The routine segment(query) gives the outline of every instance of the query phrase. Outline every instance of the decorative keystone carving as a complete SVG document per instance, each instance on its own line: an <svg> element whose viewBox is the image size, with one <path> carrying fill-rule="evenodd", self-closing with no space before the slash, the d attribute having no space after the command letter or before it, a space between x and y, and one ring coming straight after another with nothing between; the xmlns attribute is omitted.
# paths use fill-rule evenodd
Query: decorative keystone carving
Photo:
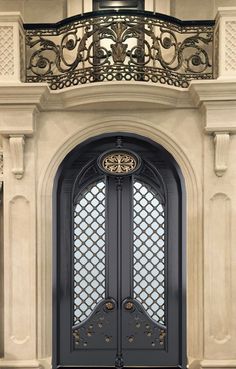
<svg viewBox="0 0 236 369"><path fill-rule="evenodd" d="M12 173L15 175L16 179L20 179L23 177L24 171L24 147L25 139L24 135L11 135L9 139L10 147L12 162Z"/></svg>
<svg viewBox="0 0 236 369"><path fill-rule="evenodd" d="M220 177L223 176L228 166L228 155L230 138L229 133L226 133L218 132L216 133L215 134L214 140L215 148L215 171L216 175Z"/></svg>

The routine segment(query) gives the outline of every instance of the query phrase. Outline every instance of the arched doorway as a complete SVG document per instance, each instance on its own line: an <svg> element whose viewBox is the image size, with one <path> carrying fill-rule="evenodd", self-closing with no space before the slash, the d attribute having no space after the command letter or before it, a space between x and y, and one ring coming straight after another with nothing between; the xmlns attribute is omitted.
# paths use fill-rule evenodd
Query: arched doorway
<svg viewBox="0 0 236 369"><path fill-rule="evenodd" d="M54 272L54 295L53 364L54 368L73 367L186 367L185 327L184 270L185 248L182 238L183 191L178 167L172 156L164 149L155 143L137 136L119 133L93 138L76 147L64 160L59 169L55 189L56 234L54 252L55 267Z"/></svg>

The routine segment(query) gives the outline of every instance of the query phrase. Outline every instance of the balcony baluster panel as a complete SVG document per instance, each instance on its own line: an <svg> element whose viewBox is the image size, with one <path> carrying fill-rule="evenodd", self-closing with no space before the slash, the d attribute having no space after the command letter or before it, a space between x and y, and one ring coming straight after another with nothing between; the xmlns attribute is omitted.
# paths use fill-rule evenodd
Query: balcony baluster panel
<svg viewBox="0 0 236 369"><path fill-rule="evenodd" d="M213 21L182 22L174 18L149 12L135 12L127 11L87 13L86 15L73 17L53 25L25 25L26 35L27 63L27 82L47 82L51 89L55 90L82 84L115 80L120 81L139 81L166 84L178 87L187 88L192 79L213 79L212 60L212 49L214 25Z"/></svg>

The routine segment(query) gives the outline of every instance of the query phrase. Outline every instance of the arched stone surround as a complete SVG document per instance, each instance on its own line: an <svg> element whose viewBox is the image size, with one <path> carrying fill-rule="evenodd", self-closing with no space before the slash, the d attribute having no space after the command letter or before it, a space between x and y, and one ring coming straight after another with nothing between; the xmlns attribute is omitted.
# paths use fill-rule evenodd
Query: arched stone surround
<svg viewBox="0 0 236 369"><path fill-rule="evenodd" d="M202 240L202 191L199 171L189 159L188 155L183 149L171 132L167 132L151 122L143 119L135 119L130 116L112 116L92 122L89 127L78 130L66 136L64 140L48 158L39 177L37 196L37 217L38 223L37 256L38 254L37 268L38 284L37 288L38 294L38 348L39 360L46 367L50 367L51 348L52 306L52 282L51 278L53 261L52 256L52 202L53 184L58 167L67 154L80 143L94 136L107 133L118 132L134 133L152 140L163 146L175 159L181 169L186 184L187 209L186 213L187 231L186 239L187 251L187 350L189 365L199 367L203 354L203 263Z"/></svg>
<svg viewBox="0 0 236 369"><path fill-rule="evenodd" d="M0 178L3 182L4 192L3 200L4 204L4 343L0 338L0 351L4 347L3 356L0 360L0 368L49 369L51 360L52 280L52 204L53 182L60 164L68 153L81 142L98 135L120 131L133 133L148 138L161 145L174 157L182 172L185 181L187 200L187 344L188 360L191 368L200 369L236 368L235 352L236 338L236 251L235 247L236 229L232 226L236 208L235 185L236 173L235 150L236 145L235 82L225 81L196 81L185 91L170 87L127 83L94 84L52 93L45 84L37 85L19 84L8 86L0 86L0 101L1 105L0 130L2 137L4 172ZM20 243L11 231L17 227ZM17 214L24 211L29 213L24 219ZM20 262L15 263L16 255L20 255Z"/></svg>

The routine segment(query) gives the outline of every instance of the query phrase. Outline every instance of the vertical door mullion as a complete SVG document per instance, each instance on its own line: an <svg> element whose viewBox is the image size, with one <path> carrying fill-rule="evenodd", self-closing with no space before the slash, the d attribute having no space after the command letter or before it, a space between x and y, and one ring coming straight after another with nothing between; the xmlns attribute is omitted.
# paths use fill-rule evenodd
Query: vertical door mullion
<svg viewBox="0 0 236 369"><path fill-rule="evenodd" d="M117 206L116 187L115 178L111 177L107 177L106 186L106 282L105 280L106 288L106 298L112 298L117 301Z"/></svg>
<svg viewBox="0 0 236 369"><path fill-rule="evenodd" d="M117 352L116 359L115 363L116 367L123 367L122 348L122 272L123 274L122 265L122 230L123 232L122 225L122 212L123 208L122 199L123 191L121 178L117 177L116 180L116 185L117 207L117 306L118 310L117 317Z"/></svg>
<svg viewBox="0 0 236 369"><path fill-rule="evenodd" d="M130 176L123 178L122 193L122 255L122 301L127 298L133 298L133 200L132 177Z"/></svg>

